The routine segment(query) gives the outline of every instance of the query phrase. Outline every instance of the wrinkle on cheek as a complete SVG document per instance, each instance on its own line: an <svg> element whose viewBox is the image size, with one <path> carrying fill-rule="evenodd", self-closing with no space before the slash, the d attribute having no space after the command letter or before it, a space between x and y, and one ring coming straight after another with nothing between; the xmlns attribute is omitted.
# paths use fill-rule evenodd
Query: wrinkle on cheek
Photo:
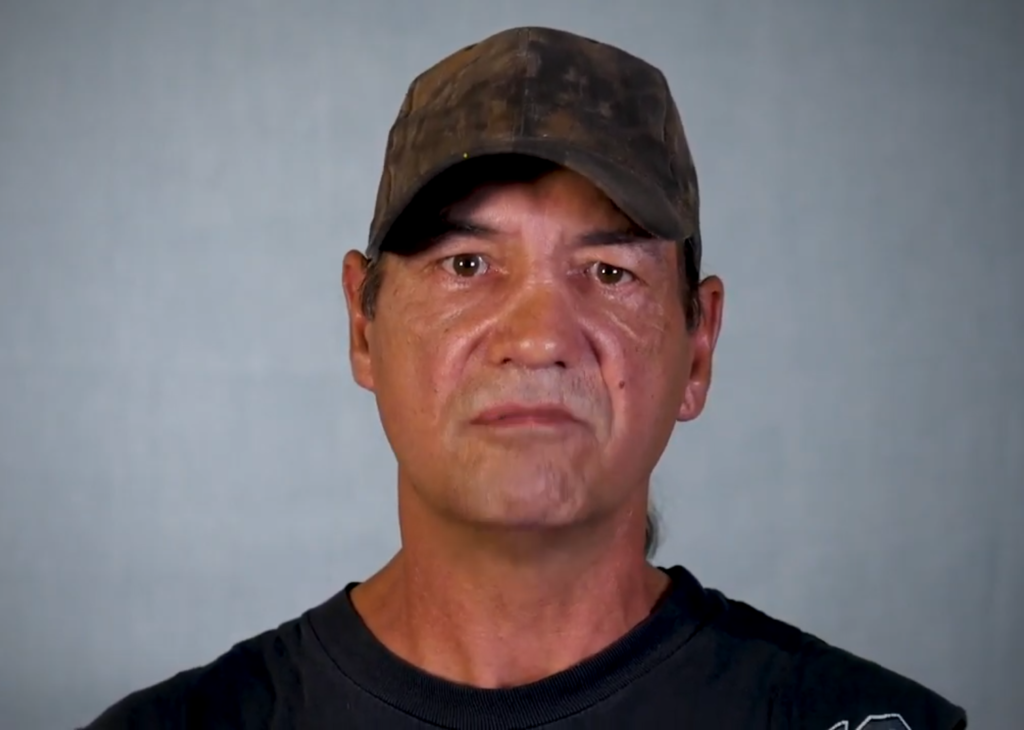
<svg viewBox="0 0 1024 730"><path fill-rule="evenodd" d="M681 308L678 314L668 310L675 302L664 303L659 296L631 302L627 306L612 308L603 313L600 331L605 351L611 355L614 369L606 374L608 386L622 407L630 413L637 405L643 408L660 407L675 399L680 383L677 378L685 335Z"/></svg>
<svg viewBox="0 0 1024 730"><path fill-rule="evenodd" d="M400 281L401 277L396 276L387 304L396 330L405 332L410 341L431 336L439 324L438 315L447 313L445 307L439 305L438 293L413 281Z"/></svg>
<svg viewBox="0 0 1024 730"><path fill-rule="evenodd" d="M631 310L610 312L609 320L616 331L622 347L633 351L640 357L653 357L661 354L670 331L670 325L664 305L656 301L648 301Z"/></svg>
<svg viewBox="0 0 1024 730"><path fill-rule="evenodd" d="M455 388L463 366L465 350L473 333L464 331L471 304L436 288L416 286L415 282L410 282L388 303L394 307L389 314L389 327L401 339L393 349L394 356L404 360L400 368L408 381L415 382L434 395L444 395Z"/></svg>

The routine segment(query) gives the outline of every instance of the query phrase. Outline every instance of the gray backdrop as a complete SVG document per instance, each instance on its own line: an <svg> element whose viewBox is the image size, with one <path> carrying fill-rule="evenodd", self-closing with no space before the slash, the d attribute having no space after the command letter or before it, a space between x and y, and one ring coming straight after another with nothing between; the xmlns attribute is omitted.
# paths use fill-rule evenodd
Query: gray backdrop
<svg viewBox="0 0 1024 730"><path fill-rule="evenodd" d="M728 295L716 377L706 415L678 431L655 477L667 535L658 562L687 564L703 581L928 684L970 709L974 728L1020 728L1024 682L1024 481L1022 149L1024 2L922 0L886 2L670 0L465 2L4 0L0 16L0 728L18 730L72 727L132 689L213 658L232 643L292 617L380 565L397 546L393 463L369 396L350 383L339 276L344 250L364 245L388 126L413 75L452 50L510 25L550 24L615 42L665 68L681 107L701 174L707 269L725 277Z"/></svg>

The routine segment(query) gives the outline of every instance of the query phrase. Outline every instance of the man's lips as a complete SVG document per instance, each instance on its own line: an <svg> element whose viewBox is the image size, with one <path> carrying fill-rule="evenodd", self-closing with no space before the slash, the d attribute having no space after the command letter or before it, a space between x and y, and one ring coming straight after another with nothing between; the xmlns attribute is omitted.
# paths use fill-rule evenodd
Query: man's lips
<svg viewBox="0 0 1024 730"><path fill-rule="evenodd" d="M579 419L574 416L572 412L563 406L555 404L543 405L504 404L486 409L476 416L471 422L475 425L501 427L524 426L555 426L579 423Z"/></svg>

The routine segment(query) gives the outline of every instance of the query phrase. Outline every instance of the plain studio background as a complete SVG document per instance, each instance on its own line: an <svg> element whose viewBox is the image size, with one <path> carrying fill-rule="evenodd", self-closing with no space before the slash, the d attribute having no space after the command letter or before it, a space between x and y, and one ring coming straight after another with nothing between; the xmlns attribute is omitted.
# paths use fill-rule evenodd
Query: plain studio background
<svg viewBox="0 0 1024 730"><path fill-rule="evenodd" d="M701 178L707 271L723 275L729 293L714 385L706 415L678 431L655 477L665 531L659 564L685 563L705 582L838 644L917 678L970 709L975 729L1021 728L1024 680L1024 396L1024 270L1021 124L1024 4L1016 2L725 2L488 2L54 1L0 2L0 674L0 728L39 730L82 724L126 692L211 659L238 641L295 616L383 563L397 547L393 463L370 396L351 384L339 281L343 252L365 244L387 131L410 79L449 52L512 24L554 25L617 43L664 68L683 112Z"/></svg>

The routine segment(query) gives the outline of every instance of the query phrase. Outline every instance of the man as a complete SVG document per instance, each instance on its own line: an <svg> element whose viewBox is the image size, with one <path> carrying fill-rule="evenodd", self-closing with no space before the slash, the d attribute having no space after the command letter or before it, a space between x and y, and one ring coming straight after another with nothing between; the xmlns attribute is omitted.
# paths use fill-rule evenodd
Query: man
<svg viewBox="0 0 1024 730"><path fill-rule="evenodd" d="M521 28L502 32L443 60L413 81L390 135L366 257L351 251L344 261L343 284L349 309L351 364L356 382L375 394L383 427L397 460L401 551L378 573L278 628L241 643L216 660L123 699L89 726L95 730L138 728L610 728L946 730L966 727L965 712L923 687L703 587L684 568L657 569L648 562L652 524L647 515L649 479L677 422L695 419L704 408L723 308L723 284L715 277L699 278L701 252L696 175L676 106L660 71L616 48L551 29Z"/></svg>

